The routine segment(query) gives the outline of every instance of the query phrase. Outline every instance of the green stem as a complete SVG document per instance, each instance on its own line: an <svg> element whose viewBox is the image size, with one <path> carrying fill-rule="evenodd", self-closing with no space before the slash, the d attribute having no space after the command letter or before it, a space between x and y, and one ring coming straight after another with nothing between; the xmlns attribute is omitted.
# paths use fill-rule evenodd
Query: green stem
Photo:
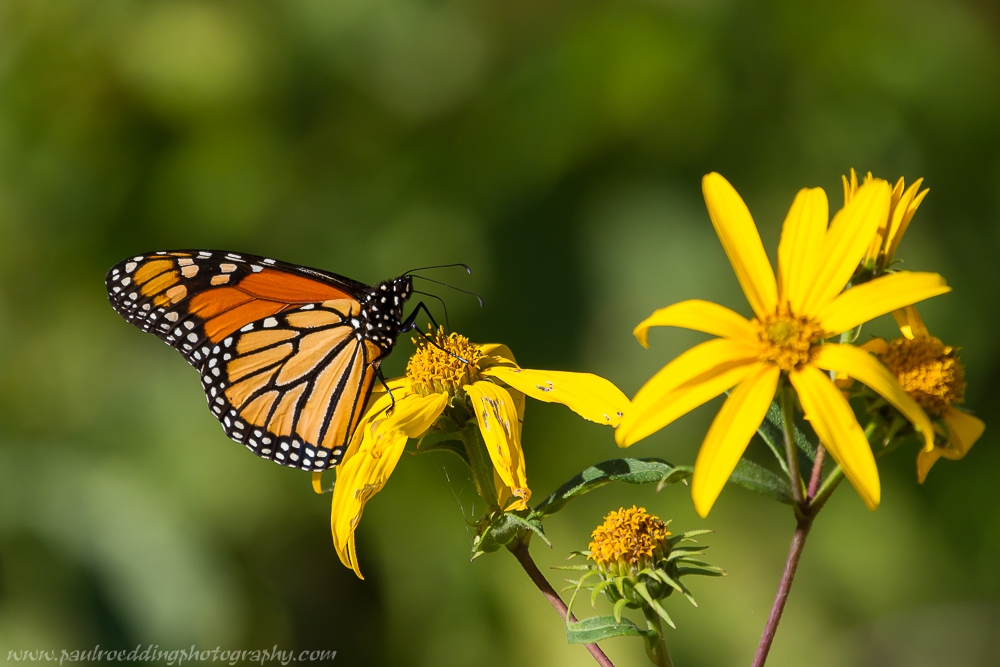
<svg viewBox="0 0 1000 667"><path fill-rule="evenodd" d="M786 381L783 387L781 400L784 426L784 438L788 468L793 496L799 508L804 508L805 495L798 460L797 446L795 441L794 406L795 391L790 382Z"/></svg>
<svg viewBox="0 0 1000 667"><path fill-rule="evenodd" d="M488 507L497 503L497 492L494 484L492 463L488 458L484 443L479 428L466 428L459 432L467 454L471 471L478 493L486 502Z"/></svg>
<svg viewBox="0 0 1000 667"><path fill-rule="evenodd" d="M656 611L645 606L643 610L649 630L655 633L656 637L655 642L647 638L647 654L652 663L658 667L674 667L665 643L661 620Z"/></svg>

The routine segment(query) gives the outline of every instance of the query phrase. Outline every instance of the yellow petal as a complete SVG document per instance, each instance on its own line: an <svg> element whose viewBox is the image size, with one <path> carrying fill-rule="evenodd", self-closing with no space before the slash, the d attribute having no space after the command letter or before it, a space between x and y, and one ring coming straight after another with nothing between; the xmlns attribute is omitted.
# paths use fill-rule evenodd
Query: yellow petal
<svg viewBox="0 0 1000 667"><path fill-rule="evenodd" d="M835 215L825 236L819 256L818 270L803 303L800 315L812 315L832 300L843 288L854 273L879 225L887 218L891 192L887 183L879 178L865 183L847 205Z"/></svg>
<svg viewBox="0 0 1000 667"><path fill-rule="evenodd" d="M806 417L827 449L840 466L869 509L874 510L880 502L880 482L873 454L865 436L847 400L826 374L814 366L806 365L788 374L797 393Z"/></svg>
<svg viewBox="0 0 1000 667"><path fill-rule="evenodd" d="M891 261L914 214L922 201L930 189L925 189L917 195L916 193L924 179L920 178L912 184L902 196L893 213L893 219L890 224L885 253L887 263Z"/></svg>
<svg viewBox="0 0 1000 667"><path fill-rule="evenodd" d="M861 382L883 397L910 421L925 439L925 449L929 451L934 448L934 430L930 420L924 411L899 384L894 375L875 357L866 351L851 345L829 344L820 346L814 361L815 365L824 370L842 372Z"/></svg>
<svg viewBox="0 0 1000 667"><path fill-rule="evenodd" d="M735 189L718 173L710 173L703 178L702 187L710 218L744 292L755 313L759 316L774 313L777 303L777 289L775 276L762 244L758 231L747 207Z"/></svg>
<svg viewBox="0 0 1000 667"><path fill-rule="evenodd" d="M779 302L789 302L792 312L799 312L811 286L819 263L819 255L829 220L829 207L826 194L822 188L801 189L792 204L784 223L778 250L778 282Z"/></svg>
<svg viewBox="0 0 1000 667"><path fill-rule="evenodd" d="M726 307L705 300L687 300L659 309L635 328L633 334L643 346L648 348L648 331L653 326L670 326L690 329L726 338L755 339L756 331L747 319Z"/></svg>
<svg viewBox="0 0 1000 667"><path fill-rule="evenodd" d="M477 346L480 352L486 357L490 358L488 363L480 362L485 367L498 364L504 365L511 364L516 365L516 361L511 351L506 345L492 343L494 344L485 344Z"/></svg>
<svg viewBox="0 0 1000 667"><path fill-rule="evenodd" d="M877 355L881 355L886 353L888 349L888 344L884 339L878 338L874 338L859 346L862 349Z"/></svg>
<svg viewBox="0 0 1000 667"><path fill-rule="evenodd" d="M941 456L943 448L936 448L929 452L922 449L918 454L917 459L917 467L918 483L923 484L930 470Z"/></svg>
<svg viewBox="0 0 1000 667"><path fill-rule="evenodd" d="M714 420L702 445L696 460L692 484L692 496L696 510L702 518L706 517L768 410L778 384L780 369L773 364L759 363L752 367L749 376L730 394Z"/></svg>
<svg viewBox="0 0 1000 667"><path fill-rule="evenodd" d="M953 452L947 451L941 453L944 457L954 460L962 458L982 435L985 428L984 422L971 414L950 406L942 412L942 417L949 429L950 442L955 451Z"/></svg>
<svg viewBox="0 0 1000 667"><path fill-rule="evenodd" d="M919 315L916 309L912 304L904 308L892 311L893 316L900 330L904 337L911 340L915 337L919 336L926 337L930 336L929 332Z"/></svg>
<svg viewBox="0 0 1000 667"><path fill-rule="evenodd" d="M331 527L335 549L344 565L354 570L358 577L362 579L356 556L354 534L367 501L382 489L397 463L407 442L406 435L398 431L381 432L373 434L367 428L357 452L351 459L339 465L333 495L331 515Z"/></svg>
<svg viewBox="0 0 1000 667"><path fill-rule="evenodd" d="M628 398L611 382L599 376L588 373L536 370L496 366L482 371L481 376L495 378L528 396L544 402L555 402L563 404L586 419L599 423L616 426L620 423L621 416L629 406Z"/></svg>
<svg viewBox="0 0 1000 667"><path fill-rule="evenodd" d="M521 446L521 425L515 400L505 388L488 381L479 381L464 387L476 416L488 453L493 463L495 471L511 494L520 500L513 504L524 508L531 494L527 484L523 452ZM498 489L498 502L505 503L505 489Z"/></svg>
<svg viewBox="0 0 1000 667"><path fill-rule="evenodd" d="M850 288L838 296L821 309L815 316L824 330L830 334L838 334L884 314L925 299L948 292L951 289L940 275L934 273L916 272L898 272L879 277L874 280Z"/></svg>
<svg viewBox="0 0 1000 667"><path fill-rule="evenodd" d="M752 371L757 359L757 349L746 344L726 339L714 339L694 347L677 357L649 380L637 394L615 434L619 447L627 447L664 427L676 419L743 381Z"/></svg>
<svg viewBox="0 0 1000 667"><path fill-rule="evenodd" d="M322 481L322 475L323 471L313 471L311 475L312 486L315 493L321 495L323 494Z"/></svg>
<svg viewBox="0 0 1000 667"><path fill-rule="evenodd" d="M411 394L401 399L397 399L394 407L385 418L384 422L376 426L376 430L393 431L399 431L403 433L409 438L419 438L432 426L447 406L449 398L447 394L443 392L424 396Z"/></svg>

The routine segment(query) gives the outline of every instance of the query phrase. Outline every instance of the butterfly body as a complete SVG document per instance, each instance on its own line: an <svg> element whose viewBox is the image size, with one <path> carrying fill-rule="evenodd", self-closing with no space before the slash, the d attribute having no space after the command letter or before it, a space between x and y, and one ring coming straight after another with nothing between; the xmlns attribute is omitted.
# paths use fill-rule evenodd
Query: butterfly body
<svg viewBox="0 0 1000 667"><path fill-rule="evenodd" d="M105 281L112 306L131 324L162 339L180 352L200 372L209 407L230 437L260 456L281 464L313 471L332 467L341 460L376 380L380 361L392 350L400 333L409 329L412 321L403 319L403 307L412 293L412 279L407 275L371 286L335 274L252 255L219 251L194 250L151 253L124 260L110 270Z"/></svg>

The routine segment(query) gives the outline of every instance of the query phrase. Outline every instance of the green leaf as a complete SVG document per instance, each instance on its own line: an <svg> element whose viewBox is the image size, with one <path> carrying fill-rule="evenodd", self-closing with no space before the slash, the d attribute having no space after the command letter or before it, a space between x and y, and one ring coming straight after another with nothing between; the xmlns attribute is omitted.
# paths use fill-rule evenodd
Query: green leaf
<svg viewBox="0 0 1000 667"><path fill-rule="evenodd" d="M647 637L651 635L650 631L642 630L627 618L622 618L620 622L611 616L598 616L588 618L578 622L567 623L566 635L568 643L575 644L595 643L609 638L623 636L640 636Z"/></svg>
<svg viewBox="0 0 1000 667"><path fill-rule="evenodd" d="M750 460L741 459L728 481L743 487L754 492L793 506L795 503L788 480Z"/></svg>
<svg viewBox="0 0 1000 667"><path fill-rule="evenodd" d="M660 483L667 480L671 483L684 479L690 475L690 471L680 468L660 459L640 459L625 458L606 461L585 469L541 502L531 514L541 517L552 514L562 509L570 500L611 482L617 481L632 484Z"/></svg>
<svg viewBox="0 0 1000 667"><path fill-rule="evenodd" d="M485 553L495 552L509 543L518 536L527 531L537 534L547 545L552 546L544 532L540 519L532 516L523 517L513 512L503 512L493 519L473 540L473 560Z"/></svg>

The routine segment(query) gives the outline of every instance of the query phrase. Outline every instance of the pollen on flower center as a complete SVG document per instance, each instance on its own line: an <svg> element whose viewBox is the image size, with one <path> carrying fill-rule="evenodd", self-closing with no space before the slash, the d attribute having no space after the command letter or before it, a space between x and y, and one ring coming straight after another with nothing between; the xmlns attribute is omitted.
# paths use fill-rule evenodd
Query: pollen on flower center
<svg viewBox="0 0 1000 667"><path fill-rule="evenodd" d="M416 342L417 348L408 361L406 373L415 392L425 396L435 393L447 393L452 396L458 395L464 386L475 382L478 378L478 364L484 355L477 346L471 343L469 339L456 333L446 334L443 328L439 328L434 334L432 343L424 338Z"/></svg>
<svg viewBox="0 0 1000 667"><path fill-rule="evenodd" d="M801 365L809 362L814 354L814 345L823 338L824 332L817 322L809 318L793 315L784 309L772 315L753 320L756 327L759 344L758 358L763 361L767 361L777 364L782 370L790 371Z"/></svg>
<svg viewBox="0 0 1000 667"><path fill-rule="evenodd" d="M603 567L615 564L638 565L642 559L651 559L656 551L666 551L665 541L670 534L666 524L654 515L648 514L644 508L637 508L633 505L631 509L622 508L607 515L603 524L597 527L592 534L592 540L589 546L590 553L588 557Z"/></svg>
<svg viewBox="0 0 1000 667"><path fill-rule="evenodd" d="M945 408L963 401L965 388L964 369L953 346L945 346L939 338L928 336L919 336L913 339L901 338L889 342L886 351L879 355L883 363L897 378L903 389L929 413L939 416Z"/></svg>

